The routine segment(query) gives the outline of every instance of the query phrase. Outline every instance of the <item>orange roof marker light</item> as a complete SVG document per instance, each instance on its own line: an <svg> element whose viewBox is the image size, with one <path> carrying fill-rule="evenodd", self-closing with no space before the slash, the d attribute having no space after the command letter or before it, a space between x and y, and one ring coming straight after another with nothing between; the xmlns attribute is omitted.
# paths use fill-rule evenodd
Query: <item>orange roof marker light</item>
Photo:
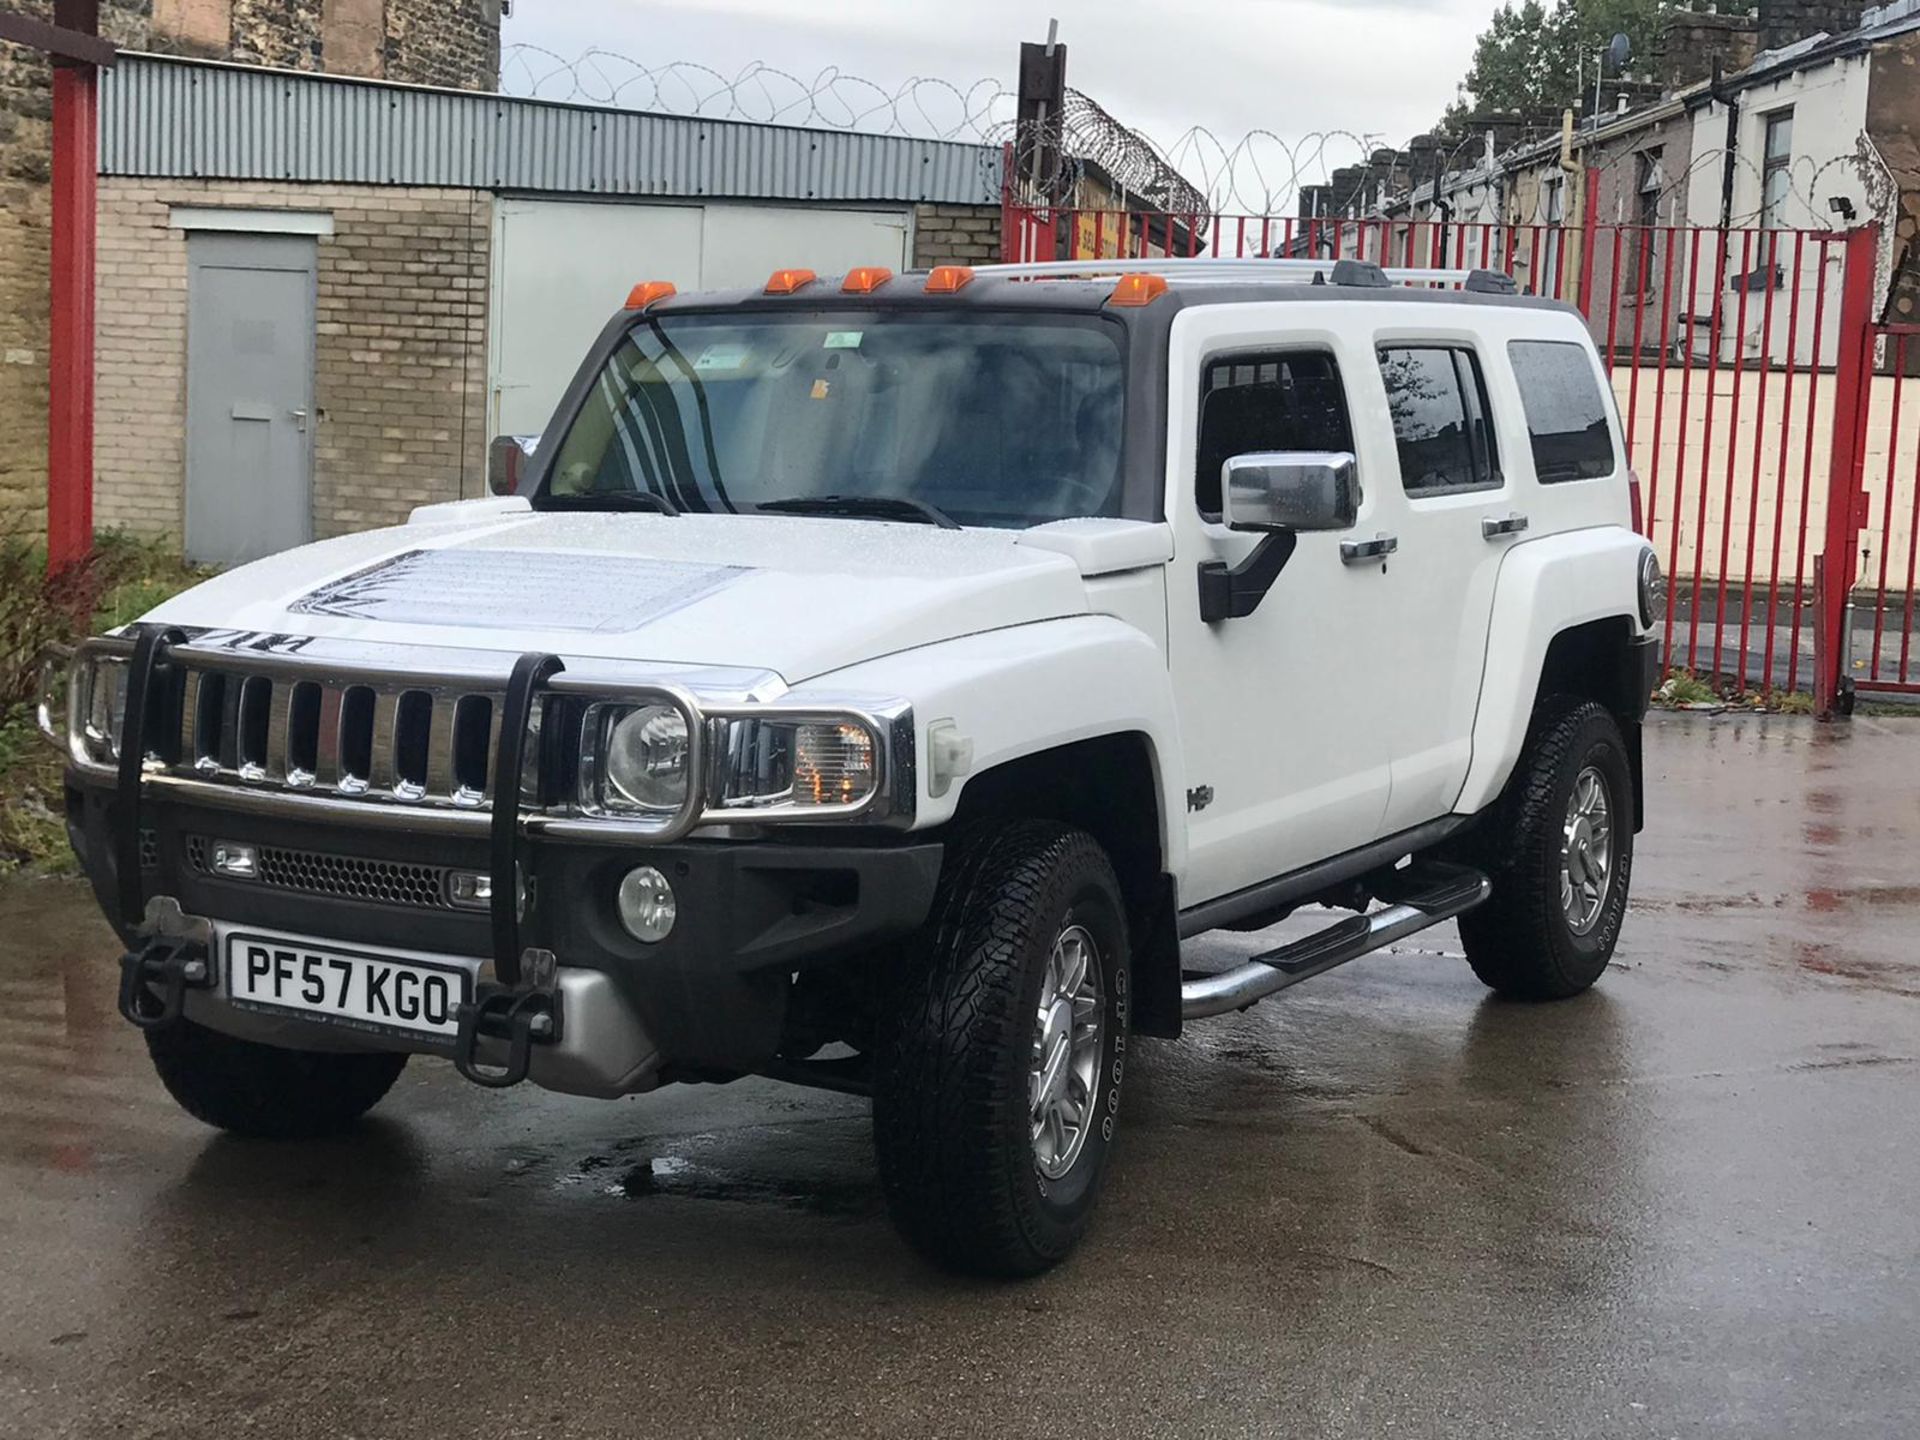
<svg viewBox="0 0 1920 1440"><path fill-rule="evenodd" d="M775 271L769 279L764 292L769 295L791 294L814 282L818 277L812 269L790 268Z"/></svg>
<svg viewBox="0 0 1920 1440"><path fill-rule="evenodd" d="M893 278L893 273L888 267L868 266L851 269L844 278L842 289L844 293L859 294L868 294L882 287Z"/></svg>
<svg viewBox="0 0 1920 1440"><path fill-rule="evenodd" d="M1149 273L1131 273L1120 277L1109 298L1109 304L1118 307L1143 307L1149 305L1167 291L1167 281L1161 275Z"/></svg>
<svg viewBox="0 0 1920 1440"><path fill-rule="evenodd" d="M933 268L928 277L925 288L927 294L950 294L957 293L975 278L975 271L969 266L944 265Z"/></svg>
<svg viewBox="0 0 1920 1440"><path fill-rule="evenodd" d="M654 280L634 285L627 298L625 308L629 310L644 310L659 301L672 297L678 292L673 282Z"/></svg>

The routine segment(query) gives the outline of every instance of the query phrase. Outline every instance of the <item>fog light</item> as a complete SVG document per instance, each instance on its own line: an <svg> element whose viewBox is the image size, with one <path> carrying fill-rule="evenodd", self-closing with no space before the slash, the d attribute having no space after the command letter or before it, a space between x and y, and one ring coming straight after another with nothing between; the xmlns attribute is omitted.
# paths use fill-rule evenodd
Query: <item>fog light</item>
<svg viewBox="0 0 1920 1440"><path fill-rule="evenodd" d="M677 902L669 882L663 873L651 866L640 866L629 872L622 880L617 893L617 906L622 924L637 939L645 943L657 943L671 932L677 916Z"/></svg>
<svg viewBox="0 0 1920 1440"><path fill-rule="evenodd" d="M448 875L448 900L455 907L475 909L490 909L492 894L491 875L486 873L455 871Z"/></svg>
<svg viewBox="0 0 1920 1440"><path fill-rule="evenodd" d="M222 877L249 880L257 878L259 873L256 848L251 845L220 841L215 841L212 849L211 866L213 873Z"/></svg>

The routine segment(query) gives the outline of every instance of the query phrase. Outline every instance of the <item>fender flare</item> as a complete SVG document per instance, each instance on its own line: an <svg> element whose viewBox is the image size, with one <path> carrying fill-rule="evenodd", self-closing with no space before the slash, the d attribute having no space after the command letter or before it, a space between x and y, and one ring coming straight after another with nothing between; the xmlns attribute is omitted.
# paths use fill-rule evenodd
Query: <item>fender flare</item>
<svg viewBox="0 0 1920 1440"><path fill-rule="evenodd" d="M810 681L782 697L782 703L801 704L849 691L894 695L914 706L917 788L915 831L933 829L952 820L968 781L1010 762L1086 740L1136 732L1146 738L1157 802L1162 870L1178 877L1186 863L1184 768L1169 673L1161 649L1141 631L1111 616L1095 615L1045 621L967 636L861 663ZM940 795L930 791L929 727L951 725L954 737L972 749L969 765Z"/></svg>
<svg viewBox="0 0 1920 1440"><path fill-rule="evenodd" d="M1545 537L1514 548L1504 560L1497 579L1469 769L1454 808L1457 813L1475 815L1492 805L1504 789L1524 746L1549 652L1557 636L1594 621L1625 620L1628 634L1637 638L1646 631L1637 612L1640 557L1651 548L1645 540L1624 527L1602 527Z"/></svg>

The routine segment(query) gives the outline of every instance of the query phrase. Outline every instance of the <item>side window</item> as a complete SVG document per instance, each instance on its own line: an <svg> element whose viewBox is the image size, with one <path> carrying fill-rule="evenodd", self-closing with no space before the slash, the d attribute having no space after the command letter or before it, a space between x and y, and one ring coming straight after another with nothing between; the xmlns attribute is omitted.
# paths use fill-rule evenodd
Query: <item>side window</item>
<svg viewBox="0 0 1920 1440"><path fill-rule="evenodd" d="M1614 474L1618 467L1609 420L1609 410L1588 348L1572 342L1515 341L1508 346L1525 409L1538 480L1547 484L1603 478Z"/></svg>
<svg viewBox="0 0 1920 1440"><path fill-rule="evenodd" d="M1502 483L1496 444L1489 421L1486 390L1477 357L1470 351L1456 347L1382 348L1380 362L1395 432L1404 489L1411 497L1499 487Z"/></svg>
<svg viewBox="0 0 1920 1440"><path fill-rule="evenodd" d="M1199 510L1215 518L1221 513L1221 475L1226 461L1242 454L1282 452L1352 452L1354 448L1344 388L1334 355L1319 350L1235 355L1210 360L1203 370L1195 489Z"/></svg>

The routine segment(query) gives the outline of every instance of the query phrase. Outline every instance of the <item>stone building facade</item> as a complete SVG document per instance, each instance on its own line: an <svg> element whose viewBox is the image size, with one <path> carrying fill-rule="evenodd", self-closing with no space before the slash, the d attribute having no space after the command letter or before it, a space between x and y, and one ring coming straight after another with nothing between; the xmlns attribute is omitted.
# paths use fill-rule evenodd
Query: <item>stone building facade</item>
<svg viewBox="0 0 1920 1440"><path fill-rule="evenodd" d="M125 49L173 53L456 88L491 90L497 85L500 53L499 0L101 0L101 33ZM36 533L43 527L46 475L51 65L44 55L0 41L0 533ZM51 19L52 0L7 0L10 8Z"/></svg>

